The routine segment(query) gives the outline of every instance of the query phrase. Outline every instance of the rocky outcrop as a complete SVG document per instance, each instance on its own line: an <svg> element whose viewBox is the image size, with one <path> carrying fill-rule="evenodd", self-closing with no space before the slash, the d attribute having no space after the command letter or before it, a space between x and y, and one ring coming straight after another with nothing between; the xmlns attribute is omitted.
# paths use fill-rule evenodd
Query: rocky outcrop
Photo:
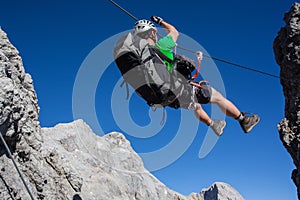
<svg viewBox="0 0 300 200"><path fill-rule="evenodd" d="M36 168L35 165L39 166L40 164L41 157L39 153L42 145L42 141L38 119L39 108L37 102L37 97L33 87L31 76L23 71L24 69L21 58L18 53L17 49L10 43L5 33L0 28L0 130L15 158L26 178L27 181L37 186L32 190L41 191L44 180L44 172L42 168ZM0 175L0 199L6 199L9 197L17 199L27 195L18 175L12 166L12 162L8 157L2 143L1 142L0 157L1 166Z"/></svg>
<svg viewBox="0 0 300 200"><path fill-rule="evenodd" d="M18 149L19 153L23 149L29 149L28 146L36 150L40 148L40 130L38 119L39 108L35 91L33 87L31 76L23 71L24 69L21 58L18 54L17 49L11 45L5 33L0 30L0 103L0 129L1 131L13 150ZM28 154L28 152L23 152L24 156Z"/></svg>
<svg viewBox="0 0 300 200"><path fill-rule="evenodd" d="M168 189L145 169L141 159L132 149L129 142L122 134L114 132L101 137L96 136L92 131L81 119L69 124L61 124L51 128L43 129L42 133L45 139L44 148L49 150L53 154L52 158L48 162L55 171L59 174L65 174L68 181L74 190L73 194L77 193L82 199L161 199L172 199L176 196L177 199L185 199L185 197L174 192ZM68 198L72 199L71 192Z"/></svg>
<svg viewBox="0 0 300 200"><path fill-rule="evenodd" d="M225 183L219 182L215 182L211 187L207 189L203 189L200 193L200 197L201 197L205 200L220 200L218 199L226 200L224 199L231 200L239 200L244 198L240 195L240 194L236 192L234 188L233 188L229 185Z"/></svg>
<svg viewBox="0 0 300 200"><path fill-rule="evenodd" d="M280 30L273 44L276 60L281 69L280 75L285 99L285 117L278 125L278 129L280 134L280 138L282 141L284 146L290 154L295 164L296 168L292 173L292 178L298 190L298 197L300 200L300 3L295 3L292 7L289 12L285 14L284 19L286 26Z"/></svg>
<svg viewBox="0 0 300 200"><path fill-rule="evenodd" d="M199 194L194 193L187 197L180 194L169 189L144 168L141 158L135 153L130 144L121 133L114 132L101 137L96 136L88 126L82 120L78 120L72 123L58 125L53 128L42 128L42 135L45 137L44 148L53 153L55 159L49 162L53 168L60 174L68 174L67 179L77 193L82 199L125 199L156 199L185 200L189 199L198 200L225 200L229 199L242 200L243 198L237 191L227 184L223 183L216 183L211 188L204 190ZM57 161L59 155L61 159Z"/></svg>
<svg viewBox="0 0 300 200"><path fill-rule="evenodd" d="M9 41L6 34L0 29L0 130L9 148L18 167L23 175L25 181L28 188L36 199L64 199L75 191L80 189L80 183L79 179L75 179L72 170L68 168L64 169L63 173L53 168L53 162L61 162L60 158L54 158L59 155L51 149L43 148L44 144L40 126L38 121L39 107L37 103L37 96L33 86L33 82L31 76L25 72L22 60L16 48ZM29 195L4 147L4 144L0 143L0 160L1 164L0 171L0 199L29 199Z"/></svg>
<svg viewBox="0 0 300 200"><path fill-rule="evenodd" d="M231 199L242 200L242 196L228 184L222 183L217 183L199 193L194 193L189 196L185 196L169 189L144 168L142 160L132 148L129 141L120 133L113 132L102 137L95 135L86 123L80 120L67 124L60 124L52 128L41 128L38 121L39 108L37 102L37 98L30 75L25 73L21 57L16 49L9 41L5 33L0 28L0 131L12 153L12 157L24 178L28 191L24 186L3 144L0 142L0 199L30 199L29 193L31 193L34 199L58 199L65 200L69 199L102 200L111 199L122 200L140 199L201 200L227 200Z"/></svg>

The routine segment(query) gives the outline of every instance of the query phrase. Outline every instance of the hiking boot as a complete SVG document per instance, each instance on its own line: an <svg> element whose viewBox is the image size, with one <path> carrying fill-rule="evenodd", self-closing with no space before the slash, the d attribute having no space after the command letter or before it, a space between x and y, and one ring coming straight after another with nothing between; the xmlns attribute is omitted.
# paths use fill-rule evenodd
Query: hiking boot
<svg viewBox="0 0 300 200"><path fill-rule="evenodd" d="M239 122L241 127L245 133L247 133L251 131L255 125L257 125L260 120L259 116L256 114L254 114L250 116L246 116L246 114L245 113L241 113L244 115L244 119L243 120Z"/></svg>
<svg viewBox="0 0 300 200"><path fill-rule="evenodd" d="M212 124L210 126L215 133L216 135L221 136L223 132L224 127L225 129L226 123L224 120L212 120Z"/></svg>

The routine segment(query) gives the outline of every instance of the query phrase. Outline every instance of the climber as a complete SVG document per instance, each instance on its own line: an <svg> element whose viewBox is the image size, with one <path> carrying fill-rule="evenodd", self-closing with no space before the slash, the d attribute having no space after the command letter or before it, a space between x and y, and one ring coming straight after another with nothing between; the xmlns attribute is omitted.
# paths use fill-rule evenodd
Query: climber
<svg viewBox="0 0 300 200"><path fill-rule="evenodd" d="M216 135L221 136L226 125L225 120L217 120L211 119L208 115L202 108L201 104L216 104L226 115L235 119L239 122L241 127L245 133L250 132L255 125L259 122L259 117L256 113L249 116L242 112L230 101L221 95L217 90L210 86L208 82L204 81L198 83L198 87L192 86L189 84L182 84L184 90L176 88L173 91L181 91L176 93L176 100L172 99L169 103L161 104L164 106L168 106L173 108L177 108L179 107L185 109L193 110L196 118L210 127ZM173 74L175 64L174 63L175 58L173 50L175 47L179 34L175 27L165 21L160 17L152 15L151 20L155 23L160 25L167 31L167 35L159 39L157 35L157 29L151 21L147 20L140 20L135 23L133 34L147 41L148 45L159 50L158 55L165 65L164 66L171 75ZM201 53L198 55L200 60L203 58ZM147 57L145 63L149 63L149 57ZM146 95L140 94L143 98ZM142 54L145 51L141 50ZM151 106L154 105L147 103ZM153 73L152 69L151 73Z"/></svg>

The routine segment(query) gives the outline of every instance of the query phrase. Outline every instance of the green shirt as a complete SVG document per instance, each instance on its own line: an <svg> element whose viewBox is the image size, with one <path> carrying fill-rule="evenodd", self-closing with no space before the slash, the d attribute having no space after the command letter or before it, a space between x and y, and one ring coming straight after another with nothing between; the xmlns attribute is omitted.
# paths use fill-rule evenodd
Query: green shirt
<svg viewBox="0 0 300 200"><path fill-rule="evenodd" d="M155 43L155 45L163 54L169 58L169 59L174 60L173 49L176 45L172 37L173 36L168 35L164 37L158 40L159 41ZM173 70L174 64L166 61L163 62L166 64L166 65L169 72L171 72Z"/></svg>

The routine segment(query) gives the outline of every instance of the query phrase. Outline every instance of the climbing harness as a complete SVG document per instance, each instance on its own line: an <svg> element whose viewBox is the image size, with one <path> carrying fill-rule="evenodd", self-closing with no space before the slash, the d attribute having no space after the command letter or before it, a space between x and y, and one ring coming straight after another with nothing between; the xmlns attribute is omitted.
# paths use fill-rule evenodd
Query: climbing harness
<svg viewBox="0 0 300 200"><path fill-rule="evenodd" d="M203 85L208 85L209 84L208 81L204 80L199 81L201 82L188 81L190 82L188 83L194 87L201 89L203 89Z"/></svg>

